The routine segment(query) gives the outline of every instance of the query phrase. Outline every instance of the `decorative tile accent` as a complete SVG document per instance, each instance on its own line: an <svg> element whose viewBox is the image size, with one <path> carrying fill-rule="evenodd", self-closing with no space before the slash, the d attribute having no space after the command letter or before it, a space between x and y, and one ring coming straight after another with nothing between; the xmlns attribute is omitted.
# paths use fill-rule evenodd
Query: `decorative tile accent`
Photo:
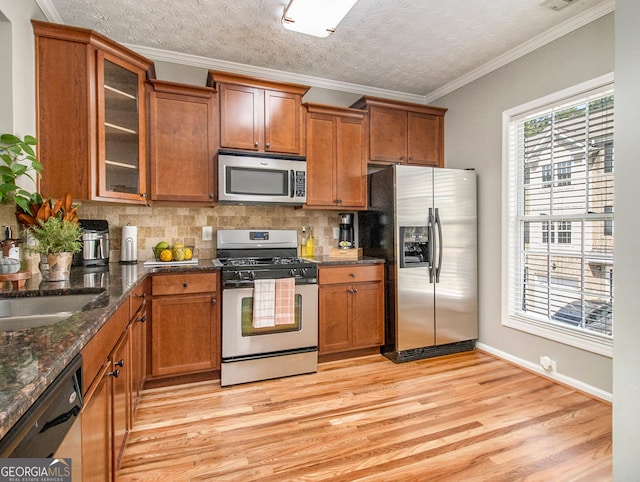
<svg viewBox="0 0 640 482"><path fill-rule="evenodd" d="M122 226L129 224L138 226L138 261L151 259L153 246L163 240L172 244L180 242L189 245L194 245L199 252L197 256L201 258L215 258L216 234L218 229L296 229L300 235L302 227L312 227L316 243L316 257L328 253L330 248L336 246L336 241L332 239L333 230L339 223L338 212L327 210L305 210L282 206L254 206L220 205L212 208L206 207L152 207L120 205L83 201L79 209L80 219L107 219L110 230L110 259L115 261L120 259L121 236ZM16 226L13 206L0 206L0 222L4 225ZM213 226L213 241L201 241L202 226Z"/></svg>

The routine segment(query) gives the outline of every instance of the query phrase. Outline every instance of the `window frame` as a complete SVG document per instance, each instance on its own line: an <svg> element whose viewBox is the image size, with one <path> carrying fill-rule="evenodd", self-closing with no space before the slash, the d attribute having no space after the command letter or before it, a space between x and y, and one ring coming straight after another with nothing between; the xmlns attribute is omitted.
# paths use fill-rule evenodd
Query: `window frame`
<svg viewBox="0 0 640 482"><path fill-rule="evenodd" d="M502 282L501 305L502 325L605 356L613 357L613 339L589 332L588 330L580 331L551 322L547 318L538 320L533 316L521 317L511 313L511 302L513 290L510 274L516 261L514 256L515 246L520 247L521 240L514 236L511 229L510 180L514 170L511 164L510 125L515 117L537 109L542 110L546 107L563 104L597 89L614 88L614 74L610 73L509 109L502 112L502 256L502 267L501 278ZM606 172L612 172L614 168L610 160ZM568 178L559 180L561 182L572 181ZM553 223L548 223L553 234ZM557 242L560 232L556 232L555 236ZM521 173L522 183L525 176ZM557 177L550 182L558 181Z"/></svg>

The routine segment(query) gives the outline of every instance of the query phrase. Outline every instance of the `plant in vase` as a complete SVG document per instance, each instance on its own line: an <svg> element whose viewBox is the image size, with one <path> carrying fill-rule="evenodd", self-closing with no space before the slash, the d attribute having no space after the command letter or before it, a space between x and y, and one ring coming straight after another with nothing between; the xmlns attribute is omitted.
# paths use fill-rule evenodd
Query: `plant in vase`
<svg viewBox="0 0 640 482"><path fill-rule="evenodd" d="M69 279L70 270L73 254L81 250L82 229L78 222L77 206L73 206L72 197L68 194L55 203L50 199L44 200L39 206L36 202L30 205L27 212L18 211L16 215L19 222L27 228L28 232L36 241L36 245L28 249L40 254L41 258L40 267L44 281L63 281Z"/></svg>

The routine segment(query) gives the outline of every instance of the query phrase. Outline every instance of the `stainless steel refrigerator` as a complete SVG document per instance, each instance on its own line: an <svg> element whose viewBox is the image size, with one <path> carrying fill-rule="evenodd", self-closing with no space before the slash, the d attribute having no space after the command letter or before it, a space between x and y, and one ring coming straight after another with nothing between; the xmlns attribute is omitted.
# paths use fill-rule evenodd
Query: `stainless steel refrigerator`
<svg viewBox="0 0 640 482"><path fill-rule="evenodd" d="M369 174L369 210L358 214L359 246L363 248L363 255L381 257L386 260L385 311L385 344L381 352L394 361L399 362L465 351L474 349L478 333L477 296L477 243L476 176L474 170L442 169L416 166L394 165Z"/></svg>

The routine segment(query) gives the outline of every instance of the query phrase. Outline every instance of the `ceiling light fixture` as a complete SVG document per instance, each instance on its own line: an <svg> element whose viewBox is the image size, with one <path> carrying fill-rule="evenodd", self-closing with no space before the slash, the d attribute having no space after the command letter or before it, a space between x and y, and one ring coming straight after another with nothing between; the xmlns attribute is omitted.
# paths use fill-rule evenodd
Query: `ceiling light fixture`
<svg viewBox="0 0 640 482"><path fill-rule="evenodd" d="M283 12L282 23L284 27L290 30L318 37L325 37L334 32L337 26L355 4L357 0L291 0Z"/></svg>
<svg viewBox="0 0 640 482"><path fill-rule="evenodd" d="M556 11L559 11L563 9L575 1L576 0L544 0L540 5Z"/></svg>

